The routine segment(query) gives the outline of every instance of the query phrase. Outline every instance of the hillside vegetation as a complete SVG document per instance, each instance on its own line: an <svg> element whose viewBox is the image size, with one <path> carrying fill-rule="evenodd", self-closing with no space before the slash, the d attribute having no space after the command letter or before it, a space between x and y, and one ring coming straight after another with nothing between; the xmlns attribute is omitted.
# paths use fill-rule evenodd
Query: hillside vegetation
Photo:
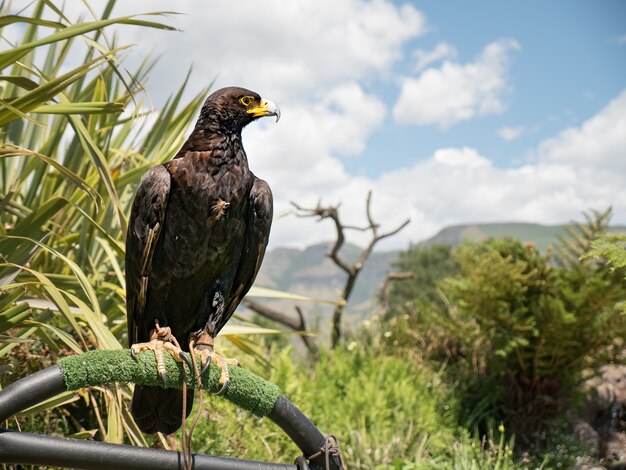
<svg viewBox="0 0 626 470"><path fill-rule="evenodd" d="M331 241L310 246L303 249L279 247L273 248L267 253L257 280L257 284L315 298L331 299L336 297L344 282L344 273L325 255L330 251ZM416 243L415 247L428 247L434 245L448 245L455 247L466 241L483 241L493 237L507 237L525 242L532 242L542 254L547 252L548 248L558 245L560 237L565 237L574 224L550 225L510 222L512 223L487 223L465 224L450 226L443 229L431 238ZM388 272L394 270L393 263L399 255L399 250L378 250L371 255L357 281L351 300L346 309L349 318L359 320L369 317L376 308L378 290ZM323 327L325 318L332 313L332 307L321 305L302 305L303 310L314 318L320 318L319 324ZM361 248L347 242L340 253L350 262L355 261ZM294 304L282 302L269 302L269 304L287 311L293 311ZM625 226L610 226L607 231L614 233L626 231Z"/></svg>

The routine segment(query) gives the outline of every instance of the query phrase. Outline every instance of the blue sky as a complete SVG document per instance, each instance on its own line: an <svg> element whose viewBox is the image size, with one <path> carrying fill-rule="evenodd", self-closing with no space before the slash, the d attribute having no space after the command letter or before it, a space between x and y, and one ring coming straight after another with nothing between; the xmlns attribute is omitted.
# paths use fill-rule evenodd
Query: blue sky
<svg viewBox="0 0 626 470"><path fill-rule="evenodd" d="M404 49L407 59L396 65L397 73L411 73L410 53L416 49L434 49L438 42L446 41L458 50L457 60L468 63L494 38L507 37L516 39L522 47L512 55L509 74L511 90L507 97L507 112L475 119L442 131L433 125L420 127L397 125L389 115L380 130L373 134L365 152L358 160L346 160L347 166L351 171L373 176L388 167L389 162L381 158L392 141L395 150L394 160L407 163L417 158L426 158L439 148L447 146L472 146L489 155L498 166L518 165L529 151L544 139L557 133L564 128L577 125L601 109L626 86L626 43L617 41L626 34L626 2L617 0L595 2L582 0L505 2L490 0L478 2L433 1L411 2L426 14L430 29L428 33L407 43ZM505 141L497 136L497 129L504 126L525 128L524 136L511 141ZM396 87L377 84L372 87L392 105L398 95ZM419 141L419 153L415 151L410 141Z"/></svg>
<svg viewBox="0 0 626 470"><path fill-rule="evenodd" d="M558 224L581 218L581 211L614 207L614 223L626 224L626 4L620 0L483 1L321 0L205 0L137 0L116 5L117 15L174 9L184 14L168 19L182 30L175 33L124 26L117 29L118 44L135 44L125 63L130 69L152 51L161 57L146 88L156 108L178 88L191 64L194 68L189 87L190 96L216 78L216 87L239 85L253 89L282 107L281 122L256 122L243 132L251 169L271 184L277 216L271 235L271 246L303 246L334 237L333 226L289 216L290 200L306 205L342 203L342 215L348 223L363 223L365 194L374 192L373 213L386 229L411 217L411 226L382 246L394 249L430 237L446 225L475 222L518 221ZM68 2L66 8L71 18L85 13L82 2ZM91 1L93 7L104 6L105 1Z"/></svg>

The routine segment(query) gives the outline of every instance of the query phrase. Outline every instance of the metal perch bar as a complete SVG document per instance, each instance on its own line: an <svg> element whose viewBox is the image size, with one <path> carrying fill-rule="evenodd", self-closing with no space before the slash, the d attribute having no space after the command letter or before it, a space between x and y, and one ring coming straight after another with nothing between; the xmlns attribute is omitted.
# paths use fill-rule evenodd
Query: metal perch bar
<svg viewBox="0 0 626 470"><path fill-rule="evenodd" d="M5 421L15 414L67 390L73 390L86 386L104 385L114 382L131 382L144 385L159 385L160 378L156 372L155 362L146 352L133 359L128 350L94 351L62 359L58 365L45 369L19 380L0 392L0 421ZM132 469L160 469L183 468L183 454L178 452L64 438L57 438L0 429L0 462L6 463L56 466L89 469L127 468ZM231 369L231 385L225 396L228 400L260 416L266 416L278 425L287 434L306 456L318 455L309 462L299 457L296 465L279 464L197 454L193 454L193 469L251 470L274 469L305 470L309 464L311 469L326 468L326 456L318 452L326 445L326 438L304 414L279 392L278 387L237 366ZM183 379L183 365L166 356L168 387L181 388ZM212 390L217 387L219 372L213 365L203 384L203 388ZM330 469L340 469L340 463L336 456L330 456ZM188 386L196 386L194 374L186 373Z"/></svg>

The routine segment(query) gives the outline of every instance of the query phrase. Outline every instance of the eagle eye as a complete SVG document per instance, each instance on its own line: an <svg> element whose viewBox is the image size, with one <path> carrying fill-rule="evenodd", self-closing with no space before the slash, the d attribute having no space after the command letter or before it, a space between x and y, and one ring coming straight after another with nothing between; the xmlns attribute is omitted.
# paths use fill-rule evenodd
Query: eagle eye
<svg viewBox="0 0 626 470"><path fill-rule="evenodd" d="M253 100L253 97L251 96L245 96L239 99L240 103L246 107L250 106Z"/></svg>

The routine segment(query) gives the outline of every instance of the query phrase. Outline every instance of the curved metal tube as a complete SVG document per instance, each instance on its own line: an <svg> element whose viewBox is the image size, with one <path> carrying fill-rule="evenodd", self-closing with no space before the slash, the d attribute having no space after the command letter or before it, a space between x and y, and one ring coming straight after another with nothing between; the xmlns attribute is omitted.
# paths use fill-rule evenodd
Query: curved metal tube
<svg viewBox="0 0 626 470"><path fill-rule="evenodd" d="M0 392L0 422L4 422L9 418L14 415L41 402L53 397L67 390L60 367L57 365L38 371L11 384Z"/></svg>
<svg viewBox="0 0 626 470"><path fill-rule="evenodd" d="M136 447L124 445L64 438L55 438L34 434L0 430L0 461L7 463L14 463L96 470L107 470L121 468L132 470L183 469L183 453L156 449ZM201 470L297 470L296 465L287 465L211 456L200 454L193 454L193 468Z"/></svg>
<svg viewBox="0 0 626 470"><path fill-rule="evenodd" d="M310 419L303 414L296 406L281 394L268 417L284 431L299 448L307 459L320 451L324 447L326 440L325 436L320 432ZM325 468L326 464L324 455L320 455L310 460L310 469ZM339 459L335 456L330 456L330 468L339 470L341 466Z"/></svg>
<svg viewBox="0 0 626 470"><path fill-rule="evenodd" d="M103 469L118 468L156 470L161 469L183 468L182 454L177 452L90 441L51 437L0 429L0 462L7 463L56 466L89 469ZM0 392L0 421L4 421L15 414L67 390L60 367L55 365L18 380ZM323 447L326 439L310 420L284 396L280 396L268 417L280 427L302 451L305 457L313 455ZM211 456L193 453L194 469L227 470L279 470L305 470L306 459L299 459L300 465L290 465ZM312 470L325 468L325 455L320 455L308 462ZM331 469L336 470L340 468L338 459L331 457Z"/></svg>

